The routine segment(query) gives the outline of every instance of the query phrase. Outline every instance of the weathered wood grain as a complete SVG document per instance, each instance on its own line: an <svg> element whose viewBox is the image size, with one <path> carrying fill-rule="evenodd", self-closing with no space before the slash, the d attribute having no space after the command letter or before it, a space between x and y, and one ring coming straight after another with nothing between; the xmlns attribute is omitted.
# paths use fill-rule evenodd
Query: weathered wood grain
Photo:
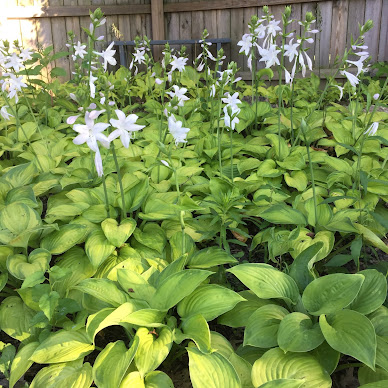
<svg viewBox="0 0 388 388"><path fill-rule="evenodd" d="M330 44L330 64L334 64L336 56L342 57L346 46L346 35L348 20L348 12L349 0L333 0L332 20L332 24Z"/></svg>
<svg viewBox="0 0 388 388"><path fill-rule="evenodd" d="M365 42L368 47L368 51L372 58L372 61L376 61L378 57L379 42L380 38L380 33L379 28L381 20L382 4L382 0L366 0L365 13L365 22L369 19L373 20L374 28L365 34Z"/></svg>

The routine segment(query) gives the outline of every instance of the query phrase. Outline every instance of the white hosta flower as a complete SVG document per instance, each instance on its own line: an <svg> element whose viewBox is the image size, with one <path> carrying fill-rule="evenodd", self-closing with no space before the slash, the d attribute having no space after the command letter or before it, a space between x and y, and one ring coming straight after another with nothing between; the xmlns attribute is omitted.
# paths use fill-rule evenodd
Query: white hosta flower
<svg viewBox="0 0 388 388"><path fill-rule="evenodd" d="M175 143L176 147L179 143L186 143L186 136L190 129L182 126L183 125L181 121L177 121L173 114L168 119L168 128L175 141Z"/></svg>
<svg viewBox="0 0 388 388"><path fill-rule="evenodd" d="M203 72L202 71L205 65L205 63L201 61L202 62L198 65L196 70L199 72Z"/></svg>
<svg viewBox="0 0 388 388"><path fill-rule="evenodd" d="M74 44L74 54L75 56L79 56L80 58L84 59L84 55L88 54L87 53L86 49L85 51L86 45L81 44L79 40L78 42L75 46Z"/></svg>
<svg viewBox="0 0 388 388"><path fill-rule="evenodd" d="M164 160L160 160L161 163L167 167L171 167L170 166L168 162Z"/></svg>
<svg viewBox="0 0 388 388"><path fill-rule="evenodd" d="M24 68L23 62L21 58L14 52L11 56L7 57L7 61L4 65L4 67L8 69L12 67L15 71L16 72L17 72L22 68Z"/></svg>
<svg viewBox="0 0 388 388"><path fill-rule="evenodd" d="M359 80L356 76L351 73L348 72L344 70L345 71L340 71L340 74L345 75L348 80L352 86L352 87L356 87L360 81Z"/></svg>
<svg viewBox="0 0 388 388"><path fill-rule="evenodd" d="M239 97L239 93L237 92L236 92L232 95L228 92L226 93L225 94L226 98L222 98L222 102L233 108L237 108L237 104L241 104L241 102L238 97Z"/></svg>
<svg viewBox="0 0 388 388"><path fill-rule="evenodd" d="M8 98L12 99L14 96L16 104L18 101L18 97L17 93L19 90L20 92L22 87L27 87L27 85L23 82L23 78L22 76L16 77L16 75L12 74L4 73L4 76L8 76L10 77L3 81L2 89L4 92L8 85Z"/></svg>
<svg viewBox="0 0 388 388"><path fill-rule="evenodd" d="M26 49L22 49L20 53L20 57L23 62L29 60L33 59L32 58L31 54L33 54L32 50L31 52L28 48Z"/></svg>
<svg viewBox="0 0 388 388"><path fill-rule="evenodd" d="M245 52L244 53L245 55L249 55L250 52L253 45L252 42L252 38L253 38L251 34L245 34L242 36L242 40L237 43L238 46L241 46L239 53Z"/></svg>
<svg viewBox="0 0 388 388"><path fill-rule="evenodd" d="M248 69L252 71L252 55L249 55L247 59L247 67L250 68Z"/></svg>
<svg viewBox="0 0 388 388"><path fill-rule="evenodd" d="M100 41L104 40L104 35L99 36L96 40L98 41Z"/></svg>
<svg viewBox="0 0 388 388"><path fill-rule="evenodd" d="M305 77L306 73L306 66L304 60L303 55L299 55L298 59L302 69L302 76Z"/></svg>
<svg viewBox="0 0 388 388"><path fill-rule="evenodd" d="M285 82L288 84L292 84L292 80L293 80L291 76L291 75L287 69L285 69Z"/></svg>
<svg viewBox="0 0 388 388"><path fill-rule="evenodd" d="M267 28L268 27L263 24L260 24L254 31L254 32L258 39L259 37L260 39L264 38Z"/></svg>
<svg viewBox="0 0 388 388"><path fill-rule="evenodd" d="M357 76L362 72L363 72L367 69L363 68L365 59L369 56L361 56L358 61L353 61L347 60L345 61L351 64L352 64L357 67Z"/></svg>
<svg viewBox="0 0 388 388"><path fill-rule="evenodd" d="M89 85L90 87L90 94L91 98L95 98L96 87L94 83L97 79L97 77L94 77L92 73L90 73Z"/></svg>
<svg viewBox="0 0 388 388"><path fill-rule="evenodd" d="M167 92L168 96L169 94L171 98L177 97L178 101L178 106L184 106L184 101L186 101L190 99L184 94L187 92L187 88L180 88L176 85L173 85L173 87L174 91Z"/></svg>
<svg viewBox="0 0 388 388"><path fill-rule="evenodd" d="M3 120L9 121L10 119L10 117L15 117L9 113L8 112L6 108L8 108L8 105L6 105L2 107L0 111L1 116L5 119Z"/></svg>
<svg viewBox="0 0 388 388"><path fill-rule="evenodd" d="M95 164L98 176L103 176L102 161L101 156L98 145L98 140L105 148L109 148L110 143L106 135L102 134L103 131L111 125L107 123L100 123L94 124L94 119L103 111L99 111L97 115L94 111L90 112L85 112L85 125L81 124L75 124L72 129L80 134L74 138L73 143L79 145L83 144L86 142L89 147L95 154Z"/></svg>
<svg viewBox="0 0 388 388"><path fill-rule="evenodd" d="M133 132L138 131L144 128L146 126L142 125L135 124L138 118L138 116L134 114L131 114L126 117L123 111L117 109L115 112L119 120L114 119L110 119L110 124L111 122L112 127L116 128L108 137L109 142L119 137L124 147L128 149Z"/></svg>
<svg viewBox="0 0 388 388"><path fill-rule="evenodd" d="M284 56L286 56L289 58L289 62L292 62L294 58L298 56L298 52L297 47L301 44L297 43L292 43L294 39L290 39L289 44L285 44L284 47L285 51Z"/></svg>
<svg viewBox="0 0 388 388"><path fill-rule="evenodd" d="M237 123L238 125L239 121L239 120L237 116L240 112L240 109L235 106L226 106L223 108L224 114L224 118L225 126L230 129L234 130ZM230 108L230 112L229 111Z"/></svg>
<svg viewBox="0 0 388 388"><path fill-rule="evenodd" d="M106 50L102 51L102 53L95 52L95 53L103 58L104 64L103 62L103 67L106 72L107 69L107 65L108 63L113 66L115 66L117 63L116 59L114 57L116 50L112 50L112 48L114 44L114 42L112 42L107 48Z"/></svg>
<svg viewBox="0 0 388 388"><path fill-rule="evenodd" d="M180 72L181 72L185 69L186 63L188 60L188 58L180 57L178 58L174 55L172 55L173 61L172 59L171 66L172 66L170 71L172 72L176 69Z"/></svg>
<svg viewBox="0 0 388 388"><path fill-rule="evenodd" d="M158 78L156 78L155 81L156 84L161 85L163 82L164 81Z"/></svg>
<svg viewBox="0 0 388 388"><path fill-rule="evenodd" d="M269 68L275 64L280 65L279 59L277 58L278 52L279 54L281 50L277 50L277 49L276 45L270 45L268 49L260 48L259 46L259 52L262 58L258 61L264 61L266 65L266 68Z"/></svg>
<svg viewBox="0 0 388 388"><path fill-rule="evenodd" d="M216 88L214 83L210 88L211 89L210 92L210 97L215 97L216 92Z"/></svg>
<svg viewBox="0 0 388 388"><path fill-rule="evenodd" d="M375 100L379 100L378 99L380 96L381 95L377 93L373 95L373 99Z"/></svg>
<svg viewBox="0 0 388 388"><path fill-rule="evenodd" d="M340 96L339 100L341 100L343 96L343 93L344 87L342 87L338 85L333 85L338 88L340 92Z"/></svg>
<svg viewBox="0 0 388 388"><path fill-rule="evenodd" d="M279 27L280 21L271 20L268 24L267 27L267 34L272 36L275 37L277 33L277 31L281 31L281 28Z"/></svg>
<svg viewBox="0 0 388 388"><path fill-rule="evenodd" d="M67 124L72 125L74 124L78 117L80 117L80 113L79 115L71 116L68 117L66 121Z"/></svg>
<svg viewBox="0 0 388 388"><path fill-rule="evenodd" d="M304 40L306 41L306 42L311 44L314 43L314 39L312 38L308 38Z"/></svg>
<svg viewBox="0 0 388 388"><path fill-rule="evenodd" d="M369 128L364 132L364 134L368 134L368 136L374 136L377 132L379 124L378 122L373 122Z"/></svg>
<svg viewBox="0 0 388 388"><path fill-rule="evenodd" d="M145 50L136 49L135 53L133 55L135 63L141 64L145 62Z"/></svg>
<svg viewBox="0 0 388 388"><path fill-rule="evenodd" d="M310 71L312 71L312 61L311 59L305 51L304 53L307 63L307 65Z"/></svg>

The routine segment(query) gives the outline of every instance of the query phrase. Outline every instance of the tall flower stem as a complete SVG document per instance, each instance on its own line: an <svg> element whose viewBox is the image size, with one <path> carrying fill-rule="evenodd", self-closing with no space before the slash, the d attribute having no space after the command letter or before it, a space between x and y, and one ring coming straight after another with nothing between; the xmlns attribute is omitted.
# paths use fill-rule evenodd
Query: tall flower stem
<svg viewBox="0 0 388 388"><path fill-rule="evenodd" d="M122 206L121 211L122 219L124 219L127 217L125 201L124 188L123 188L121 172L120 170L120 166L118 162L117 155L112 141L110 144L110 148L112 152L113 157L117 173L118 180L120 189L121 198ZM107 112L108 123L110 120L110 110L108 107Z"/></svg>
<svg viewBox="0 0 388 388"><path fill-rule="evenodd" d="M232 184L234 180L233 163L233 132L231 128L230 129L230 153L231 171L231 178Z"/></svg>
<svg viewBox="0 0 388 388"><path fill-rule="evenodd" d="M105 178L105 175L102 175L102 180L104 192L105 198L105 204L107 213L109 218L111 217L110 212L109 202L107 190Z"/></svg>
<svg viewBox="0 0 388 388"><path fill-rule="evenodd" d="M302 118L301 126L301 130L303 134L306 147L309 164L311 179L313 195L314 207L315 222L315 226L317 226L318 222L317 209L317 205L316 192L314 174L313 166L310 151L310 144L307 140L306 132L307 126L306 122Z"/></svg>
<svg viewBox="0 0 388 388"><path fill-rule="evenodd" d="M219 100L218 109L217 126L217 130L218 150L219 163L220 173L221 178L222 176L222 151L221 147L222 135L220 129L220 119L222 107L222 102L221 98L223 94L224 86L222 85L221 87Z"/></svg>

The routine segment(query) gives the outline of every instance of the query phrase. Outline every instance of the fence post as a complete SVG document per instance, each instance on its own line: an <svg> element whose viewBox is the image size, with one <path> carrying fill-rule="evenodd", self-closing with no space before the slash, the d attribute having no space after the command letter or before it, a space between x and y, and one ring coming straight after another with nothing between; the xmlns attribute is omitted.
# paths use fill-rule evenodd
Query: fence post
<svg viewBox="0 0 388 388"><path fill-rule="evenodd" d="M164 40L165 38L164 23L164 19L163 0L151 0L151 9L152 31L152 40ZM158 46L153 46L153 53L155 60L160 60L162 56L162 47Z"/></svg>

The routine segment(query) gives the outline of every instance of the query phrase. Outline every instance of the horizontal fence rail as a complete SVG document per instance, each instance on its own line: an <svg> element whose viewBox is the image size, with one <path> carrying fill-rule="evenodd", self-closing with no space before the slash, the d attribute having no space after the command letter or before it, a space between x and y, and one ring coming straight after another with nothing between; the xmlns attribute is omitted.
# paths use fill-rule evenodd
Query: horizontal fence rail
<svg viewBox="0 0 388 388"><path fill-rule="evenodd" d="M278 21L286 4L292 6L291 19L301 20L307 12L313 12L316 17L316 26L321 32L314 43L309 46L309 53L313 60L314 68L319 70L322 77L329 73L337 55L342 55L345 48L350 46L351 38L358 36L358 23L362 24L369 19L374 20L374 28L366 34L365 39L373 62L388 60L388 0L296 0L292 1L280 0L206 0L200 1L178 0L0 0L5 6L3 14L0 18L0 36L11 41L18 39L25 46L33 47L53 45L55 52L66 50L67 32L74 31L77 41L85 42L87 37L82 28L88 28L90 21L88 12L100 7L108 18L106 24L98 28L98 33L105 36L106 42L117 41L133 41L136 36L147 36L153 40L166 41L187 41L200 39L204 28L208 29L209 39L230 39L231 43L223 47L228 61L232 60L236 62L244 78L249 78L250 73L246 62L246 58L239 54L237 43L248 30L248 23L252 15L263 16L262 6L269 4L270 11ZM74 68L73 63L67 58L61 58L56 61L55 66L62 66L70 75ZM192 59L198 54L195 49L188 48L187 52L191 63ZM294 20L288 29L300 32L300 26ZM161 48L156 46L153 51L160 58ZM98 42L98 49L103 49L108 43Z"/></svg>

